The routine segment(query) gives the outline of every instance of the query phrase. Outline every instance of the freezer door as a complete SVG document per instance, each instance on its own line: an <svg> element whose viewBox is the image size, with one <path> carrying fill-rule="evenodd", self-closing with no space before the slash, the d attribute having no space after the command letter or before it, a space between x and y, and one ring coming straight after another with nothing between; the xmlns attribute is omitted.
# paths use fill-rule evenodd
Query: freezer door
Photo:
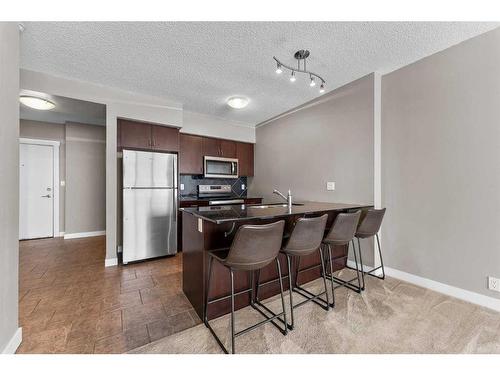
<svg viewBox="0 0 500 375"><path fill-rule="evenodd" d="M123 150L123 188L147 188L158 187L177 188L177 155L171 154L139 151Z"/></svg>
<svg viewBox="0 0 500 375"><path fill-rule="evenodd" d="M134 261L166 255L171 255L177 253L177 189L123 189L123 263Z"/></svg>

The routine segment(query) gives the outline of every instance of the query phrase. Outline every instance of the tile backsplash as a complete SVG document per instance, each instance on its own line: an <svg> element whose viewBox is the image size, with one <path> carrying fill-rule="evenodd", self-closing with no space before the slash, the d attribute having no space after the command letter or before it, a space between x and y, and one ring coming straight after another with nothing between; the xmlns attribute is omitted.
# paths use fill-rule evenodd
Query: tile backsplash
<svg viewBox="0 0 500 375"><path fill-rule="evenodd" d="M247 197L247 177L240 177L237 179L224 179L208 178L204 178L198 175L180 175L180 184L184 184L184 190L180 190L181 196L188 195L197 195L197 185L231 185L233 193L238 196L243 197ZM242 185L245 185L245 189L241 189Z"/></svg>

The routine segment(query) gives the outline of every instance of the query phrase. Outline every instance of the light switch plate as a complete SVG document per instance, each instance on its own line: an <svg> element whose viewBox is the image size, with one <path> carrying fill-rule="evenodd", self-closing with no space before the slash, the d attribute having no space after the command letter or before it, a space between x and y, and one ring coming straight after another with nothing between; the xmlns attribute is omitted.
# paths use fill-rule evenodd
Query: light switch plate
<svg viewBox="0 0 500 375"><path fill-rule="evenodd" d="M488 279L488 289L491 290L495 291L500 292L500 279L493 277L489 276Z"/></svg>
<svg viewBox="0 0 500 375"><path fill-rule="evenodd" d="M65 186L65 181L63 180L60 181L60 186L63 187Z"/></svg>
<svg viewBox="0 0 500 375"><path fill-rule="evenodd" d="M180 186L180 190L184 190L184 184L181 183Z"/></svg>
<svg viewBox="0 0 500 375"><path fill-rule="evenodd" d="M327 182L327 190L330 191L334 191L335 189L335 182Z"/></svg>

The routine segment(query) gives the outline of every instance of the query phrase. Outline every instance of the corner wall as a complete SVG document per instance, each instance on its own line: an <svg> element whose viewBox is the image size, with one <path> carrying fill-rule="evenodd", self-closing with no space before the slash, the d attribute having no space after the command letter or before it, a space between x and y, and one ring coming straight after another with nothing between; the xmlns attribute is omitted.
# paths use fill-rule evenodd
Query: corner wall
<svg viewBox="0 0 500 375"><path fill-rule="evenodd" d="M383 241L384 261L388 267L414 275L495 298L500 298L500 294L487 290L487 275L500 277L500 35L500 28L454 46L382 77L382 199L387 211L383 228Z"/></svg>
<svg viewBox="0 0 500 375"><path fill-rule="evenodd" d="M374 204L374 75L371 74L337 89L313 101L261 126L256 128L255 165L255 175L249 186L249 195L262 196L267 199L277 200L272 193L275 188L283 192L291 189L295 201L308 200L330 202L357 203ZM329 180L336 183L335 191L327 191L326 185ZM370 264L373 260L373 251L364 251L367 255L364 259Z"/></svg>
<svg viewBox="0 0 500 375"><path fill-rule="evenodd" d="M14 353L21 341L21 332L18 326L18 288L19 246L18 242L19 228L19 107L18 99L19 93L19 31L17 23L11 22L0 22L0 161L0 194L2 201L0 212L0 353Z"/></svg>

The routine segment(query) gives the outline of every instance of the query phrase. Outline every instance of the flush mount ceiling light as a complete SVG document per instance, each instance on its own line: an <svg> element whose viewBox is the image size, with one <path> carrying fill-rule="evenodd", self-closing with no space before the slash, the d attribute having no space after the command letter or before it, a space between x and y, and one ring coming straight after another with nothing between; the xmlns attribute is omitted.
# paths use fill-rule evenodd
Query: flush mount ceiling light
<svg viewBox="0 0 500 375"><path fill-rule="evenodd" d="M325 92L324 85L325 87L326 81L322 77L306 69L306 59L309 57L310 53L308 50L298 50L294 55L294 57L297 61L297 68L293 68L284 64L280 61L274 56L273 57L277 64L276 74L281 74L283 71L283 69L287 69L291 71L290 79L291 83L296 81L296 73L303 73L309 75L310 79L310 87L315 87L316 83L315 79L316 77L320 83L321 81L320 89L319 91L321 94ZM302 69L301 66L301 60L302 62Z"/></svg>
<svg viewBox="0 0 500 375"><path fill-rule="evenodd" d="M49 100L43 98L32 96L28 96L22 95L19 99L21 103L31 108L39 110L50 110L54 108L55 108L55 103L54 103Z"/></svg>
<svg viewBox="0 0 500 375"><path fill-rule="evenodd" d="M227 100L227 104L231 107L235 109L240 109L244 108L248 105L249 101L249 99L245 97L237 96L235 96L228 99Z"/></svg>

